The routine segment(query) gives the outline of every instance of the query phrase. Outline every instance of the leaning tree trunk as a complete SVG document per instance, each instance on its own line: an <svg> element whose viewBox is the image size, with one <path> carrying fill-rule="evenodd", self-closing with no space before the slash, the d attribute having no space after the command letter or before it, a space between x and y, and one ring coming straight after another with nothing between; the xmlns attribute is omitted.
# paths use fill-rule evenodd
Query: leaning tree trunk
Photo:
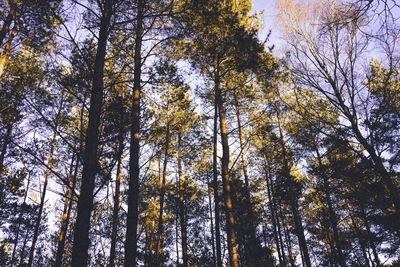
<svg viewBox="0 0 400 267"><path fill-rule="evenodd" d="M139 175L140 167L139 163L140 143L140 110L141 88L141 72L142 58L141 56L143 32L144 0L137 0L137 13L135 39L134 71L134 83L132 103L132 113L130 149L129 172L128 206L127 223L125 247L125 267L132 267L136 266L137 250L137 245L138 239L137 235L138 217L139 187Z"/></svg>
<svg viewBox="0 0 400 267"><path fill-rule="evenodd" d="M95 185L95 176L97 172L98 164L97 160L99 141L99 130L104 87L104 68L107 42L113 9L113 0L106 0L103 7L103 12L100 22L100 28L94 67L91 97L90 103L88 127L86 133L83 169L82 172L82 178L80 194L77 205L77 215L74 233L74 237L72 253L72 261L71 265L75 267L87 266L88 257L89 241L90 219L93 206L94 197L93 193Z"/></svg>

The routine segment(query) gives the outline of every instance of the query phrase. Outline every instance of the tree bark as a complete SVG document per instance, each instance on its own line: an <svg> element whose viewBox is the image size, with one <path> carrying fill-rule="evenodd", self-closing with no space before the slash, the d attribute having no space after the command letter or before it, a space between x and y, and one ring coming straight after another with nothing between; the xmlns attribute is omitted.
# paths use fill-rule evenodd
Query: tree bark
<svg viewBox="0 0 400 267"><path fill-rule="evenodd" d="M245 150L245 146L243 138L242 128L240 114L240 109L237 98L236 100L235 98L236 119L237 118L238 129L239 141L242 164L242 167L243 173L245 180L245 185L247 192L248 190L246 197L250 198L250 194L249 177L247 160Z"/></svg>
<svg viewBox="0 0 400 267"><path fill-rule="evenodd" d="M235 230L235 218L233 210L233 202L231 190L231 184L229 170L229 147L227 126L224 106L220 87L219 74L217 69L215 84L215 90L217 98L218 107L219 113L221 137L222 149L223 152L221 165L223 186L223 191L225 203L226 223L226 227L228 246L230 266L233 267L239 267L238 249L237 240L237 234Z"/></svg>
<svg viewBox="0 0 400 267"><path fill-rule="evenodd" d="M34 232L31 245L28 262L28 267L32 267L34 255L37 240L39 235L39 230L42 218L42 215L44 207L48 183L53 162L53 158L56 141L58 125L59 123L59 118L62 110L63 104L63 96L61 96L61 102L55 118L55 124L52 137L50 143L50 150L46 169L44 175L44 180L41 198L40 200L39 209L35 225Z"/></svg>
<svg viewBox="0 0 400 267"><path fill-rule="evenodd" d="M207 187L209 210L210 222L212 245L212 251L214 266L216 263L216 255L215 240L214 225L214 221L212 209L211 189L210 186L210 179L208 175L207 176Z"/></svg>
<svg viewBox="0 0 400 267"><path fill-rule="evenodd" d="M128 206L127 225L125 247L125 267L132 267L136 266L137 250L137 236L138 216L139 186L139 177L140 167L139 163L140 143L140 110L141 88L141 76L142 56L141 56L143 32L143 21L145 0L137 0L137 14L135 36L134 72L134 83L132 103L132 113L130 149L129 172Z"/></svg>
<svg viewBox="0 0 400 267"><path fill-rule="evenodd" d="M158 233L156 252L156 262L157 266L161 266L163 253L162 244L164 228L164 223L163 218L165 198L166 186L167 167L169 155L170 135L170 122L168 121L166 126L166 130L164 154L163 168L162 173L162 178L160 186L160 205L158 221Z"/></svg>
<svg viewBox="0 0 400 267"><path fill-rule="evenodd" d="M11 267L14 266L14 262L16 261L15 254L16 256L17 244L18 246L19 237L21 230L21 221L24 211L23 213L23 209L22 208L19 214L19 217L15 240L14 239L14 244L11 259ZM28 193L30 186L30 175L28 175L28 179L26 187L26 189L23 200L21 207L22 205L22 207L26 205L26 201L28 194Z"/></svg>
<svg viewBox="0 0 400 267"><path fill-rule="evenodd" d="M1 47L2 49L4 40L7 34L8 33L9 33L11 25L15 18L17 11L17 0L11 0L10 3L10 8L8 13L6 17L2 27L0 31L0 49Z"/></svg>
<svg viewBox="0 0 400 267"><path fill-rule="evenodd" d="M9 144L11 140L11 136L12 132L13 124L12 122L8 122L6 131L1 148L0 157L0 175L3 173L4 169L4 162L5 156L7 152L8 144Z"/></svg>
<svg viewBox="0 0 400 267"><path fill-rule="evenodd" d="M67 192L64 202L68 204L66 211L64 210L61 221L61 227L58 240L58 243L56 255L55 267L61 267L64 254L64 253L66 238L67 233L71 215L74 199L74 194L77 180L77 176L79 168L79 162L77 154L76 157L76 161L74 171L71 178L72 178L70 182L71 188L68 189Z"/></svg>
<svg viewBox="0 0 400 267"><path fill-rule="evenodd" d="M304 230L299 212L298 201L295 194L293 186L293 179L290 173L290 168L289 164L285 145L283 137L283 134L280 122L280 116L279 111L277 106L276 111L277 115L279 131L279 137L280 145L282 150L283 162L283 172L287 182L290 205L293 216L296 234L298 238L299 245L303 253L304 263L305 267L311 267L311 262L304 233Z"/></svg>
<svg viewBox="0 0 400 267"><path fill-rule="evenodd" d="M365 209L362 205L361 210L362 220L363 220L366 230L368 239L368 243L369 243L374 257L374 261L376 265L376 266L380 267L382 266L379 259L378 254L374 240L373 234L371 231L370 225L368 220L367 215L365 211Z"/></svg>
<svg viewBox="0 0 400 267"><path fill-rule="evenodd" d="M186 192L186 182L183 174L182 165L182 139L181 134L178 134L178 155L177 159L178 163L179 195L179 214L182 244L182 249L183 267L188 267L188 253L187 234L185 205L186 199L185 200Z"/></svg>
<svg viewBox="0 0 400 267"><path fill-rule="evenodd" d="M218 162L217 163L218 129L218 110L217 95L215 92L214 109L214 114L213 137L213 182L214 204L215 228L216 252L216 267L222 267L221 243L220 226L219 196L218 187L218 170L217 166Z"/></svg>
<svg viewBox="0 0 400 267"><path fill-rule="evenodd" d="M116 249L116 245L118 230L119 221L120 199L120 190L122 175L122 164L124 144L124 133L122 130L119 135L119 139L118 158L115 185L114 202L112 220L112 224L111 239L110 250L109 267L115 267Z"/></svg>
<svg viewBox="0 0 400 267"><path fill-rule="evenodd" d="M338 221L336 213L334 210L331 194L331 191L327 174L325 170L325 166L323 164L321 155L320 155L318 147L316 145L315 149L319 166L322 170L323 182L323 186L326 199L328 207L329 219L332 228L334 245L333 252L335 260L341 267L345 267L346 263L345 258L342 251L341 242L339 237L339 233L337 225Z"/></svg>
<svg viewBox="0 0 400 267"><path fill-rule="evenodd" d="M277 246L278 258L280 266L286 266L286 264L284 258L282 258L282 255L278 236L277 227L275 216L276 211L275 211L272 200L272 189L271 191L272 185L272 179L270 178L270 174L269 165L268 167L266 162L266 168L265 166L267 188L268 200L272 220L273 228L273 232L276 245Z"/></svg>
<svg viewBox="0 0 400 267"><path fill-rule="evenodd" d="M235 97L235 101L236 117L238 126L238 130L240 150L242 165L242 169L244 177L245 183L245 198L248 205L246 205L248 217L250 221L246 226L246 234L249 235L247 243L244 245L246 256L246 261L249 266L256 266L260 265L259 258L257 254L259 253L256 248L258 245L256 229L257 227L255 223L255 215L253 210L253 206L251 200L248 165L246 155L245 148L245 144L243 138L240 109L239 103L236 94Z"/></svg>
<svg viewBox="0 0 400 267"><path fill-rule="evenodd" d="M93 193L95 185L95 177L98 167L98 162L99 130L101 115L101 110L103 101L104 81L104 70L107 42L113 9L113 0L106 0L102 8L103 12L101 16L99 34L93 74L92 89L90 102L88 127L86 133L83 170L82 171L82 179L80 193L77 205L77 215L74 233L74 237L72 253L72 267L81 267L87 265L88 257L90 220L94 198Z"/></svg>

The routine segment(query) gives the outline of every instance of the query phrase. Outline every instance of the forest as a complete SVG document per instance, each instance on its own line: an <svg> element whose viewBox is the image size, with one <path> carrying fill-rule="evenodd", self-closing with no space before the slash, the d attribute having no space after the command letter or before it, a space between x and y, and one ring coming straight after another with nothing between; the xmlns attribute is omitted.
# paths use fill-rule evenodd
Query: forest
<svg viewBox="0 0 400 267"><path fill-rule="evenodd" d="M120 267L198 267L318 267L379 267L400 266L400 3L394 0L58 0L0 0L0 267L84 267L89 266ZM264 11L254 9L255 5L267 7ZM265 14L273 14L273 20L265 20ZM280 40L272 38L275 33L280 33Z"/></svg>

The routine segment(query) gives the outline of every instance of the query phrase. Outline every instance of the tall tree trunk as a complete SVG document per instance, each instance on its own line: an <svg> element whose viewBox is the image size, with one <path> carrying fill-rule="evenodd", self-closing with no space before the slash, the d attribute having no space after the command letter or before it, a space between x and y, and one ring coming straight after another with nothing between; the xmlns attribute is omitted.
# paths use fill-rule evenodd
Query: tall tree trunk
<svg viewBox="0 0 400 267"><path fill-rule="evenodd" d="M268 201L271 214L273 228L273 232L278 254L278 258L280 266L286 266L286 263L285 263L283 258L282 257L280 245L277 230L277 226L275 216L275 212L273 204L271 189L272 180L270 176L270 170L266 160L265 158L266 164L265 162L266 168L265 166L267 189Z"/></svg>
<svg viewBox="0 0 400 267"><path fill-rule="evenodd" d="M166 127L166 132L164 153L164 157L162 174L162 178L160 186L160 205L158 221L158 227L157 231L158 237L157 236L156 258L156 262L157 266L161 266L162 262L163 250L162 245L163 241L164 223L163 218L165 198L166 187L167 167L169 155L170 135L170 121L168 121Z"/></svg>
<svg viewBox="0 0 400 267"><path fill-rule="evenodd" d="M9 7L10 7L7 15L5 18L4 22L0 31L0 49L3 48L3 43L6 36L10 31L10 28L12 23L15 19L15 17L17 13L17 0L12 0L10 1L9 2Z"/></svg>
<svg viewBox="0 0 400 267"><path fill-rule="evenodd" d="M214 204L215 228L216 252L216 261L217 267L222 267L221 241L220 226L220 211L219 207L220 199L219 201L218 178L218 170L217 166L218 162L217 160L218 134L218 110L217 95L215 92L214 109L213 135L213 167L212 165L213 171L213 182Z"/></svg>
<svg viewBox="0 0 400 267"><path fill-rule="evenodd" d="M19 257L20 257L20 262L18 266L26 266L24 262L25 262L25 259L26 255L25 250L27 246L29 237L30 236L29 233L30 232L28 228L25 232L25 236L24 237L22 249L21 249Z"/></svg>
<svg viewBox="0 0 400 267"><path fill-rule="evenodd" d="M350 214L350 218L353 225L354 231L356 232L358 241L364 257L366 266L369 267L370 265L369 259L366 250L367 250L366 247L365 240L363 239L363 235L360 229L354 219L352 214ZM349 206L349 202L347 205Z"/></svg>
<svg viewBox="0 0 400 267"><path fill-rule="evenodd" d="M72 178L69 198L68 207L66 218L62 227L63 227L60 232L57 250L56 255L55 267L61 267L63 259L65 252L65 247L66 243L69 224L71 220L71 214L74 202L75 191L80 163L80 155L83 150L84 140L82 135L84 127L84 121L85 107L84 103L86 102L86 97L83 98L81 107L79 121L80 119L79 139L77 140L78 146L78 151L75 152L76 162L73 176Z"/></svg>
<svg viewBox="0 0 400 267"><path fill-rule="evenodd" d="M67 232L68 230L74 199L74 194L77 181L77 176L79 168L79 160L76 154L76 161L74 169L73 174L71 174L69 184L70 188L68 188L64 202L64 205L67 203L67 210L64 206L64 211L61 220L61 227L59 235L56 255L56 259L54 267L61 267L64 254L65 245Z"/></svg>
<svg viewBox="0 0 400 267"><path fill-rule="evenodd" d="M44 180L42 192L39 207L39 209L35 225L33 237L30 250L28 262L28 267L32 267L34 255L37 240L39 235L39 230L41 223L47 189L50 174L53 162L53 158L56 141L58 124L59 122L59 118L63 105L63 95L62 97L60 106L55 118L55 124L52 137L50 143L50 150L47 163L46 169L44 175Z"/></svg>
<svg viewBox="0 0 400 267"><path fill-rule="evenodd" d="M125 267L132 267L136 266L137 250L137 244L138 240L137 236L138 216L139 186L139 177L140 167L139 163L140 143L140 110L141 88L141 76L142 56L141 56L143 32L143 21L145 0L137 0L137 13L135 39L134 70L134 83L132 105L132 114L130 148L129 173L128 205L127 224L125 247Z"/></svg>
<svg viewBox="0 0 400 267"><path fill-rule="evenodd" d="M113 0L106 0L102 8L103 12L100 21L100 27L96 54L93 74L92 89L90 103L88 128L86 134L83 169L82 172L82 179L80 193L77 205L77 215L74 233L74 237L72 253L72 267L79 267L86 266L88 261L89 238L90 222L91 213L93 208L95 180L95 176L98 168L98 162L99 130L103 100L104 82L104 70L107 42L113 9Z"/></svg>
<svg viewBox="0 0 400 267"><path fill-rule="evenodd" d="M216 74L215 83L215 90L217 98L218 107L219 113L221 137L222 149L223 153L222 158L222 171L223 191L225 203L226 223L226 227L228 246L230 266L233 267L239 267L238 247L237 242L237 235L235 229L235 218L233 208L233 202L231 190L231 184L229 170L229 149L228 134L225 111L221 91L219 78L219 73L218 69ZM219 68L219 63L218 63L217 69Z"/></svg>
<svg viewBox="0 0 400 267"><path fill-rule="evenodd" d="M122 175L122 164L124 144L124 133L122 128L119 134L119 139L118 158L115 185L114 202L112 220L112 224L111 239L110 250L109 267L115 267L116 247L119 221L120 199L120 190Z"/></svg>
<svg viewBox="0 0 400 267"><path fill-rule="evenodd" d="M10 55L12 51L12 44L13 40L16 35L16 31L15 29L16 27L14 25L14 29L11 31L7 41L4 46L1 52L0 53L0 81L2 80L4 72L4 68L5 69Z"/></svg>
<svg viewBox="0 0 400 267"><path fill-rule="evenodd" d="M249 177L247 160L245 150L245 144L243 138L242 127L240 113L240 108L237 97L235 94L235 102L236 116L238 127L239 143L240 147L240 151L242 164L242 168L245 181L245 185L247 192L246 197L250 198L250 194Z"/></svg>
<svg viewBox="0 0 400 267"><path fill-rule="evenodd" d="M14 266L14 262L16 261L15 255L16 257L16 252L19 239L19 237L21 230L21 225L22 217L24 212L22 208L19 214L18 226L17 227L15 239L11 258L11 267ZM28 194L28 193L30 186L30 175L28 175L28 179L22 205L21 205L22 207L26 205L26 201Z"/></svg>
<svg viewBox="0 0 400 267"><path fill-rule="evenodd" d="M279 137L280 145L282 150L284 174L288 187L288 195L290 203L291 211L292 211L295 228L296 234L298 238L299 246L302 252L303 252L304 264L307 267L311 267L311 262L306 241L304 233L304 229L302 223L298 205L298 201L294 189L293 178L290 173L289 159L288 158L284 141L283 134L280 121L280 116L279 111L277 106L276 111L277 115L279 131Z"/></svg>
<svg viewBox="0 0 400 267"><path fill-rule="evenodd" d="M4 165L4 161L7 153L8 145L11 143L12 139L12 133L14 125L17 119L18 108L21 102L21 98L22 98L21 94L17 89L16 94L16 98L12 107L10 107L11 111L9 114L9 116L6 120L6 132L2 142L0 153L0 176L3 172L5 167Z"/></svg>
<svg viewBox="0 0 400 267"><path fill-rule="evenodd" d="M289 260L292 267L296 267L295 260L295 258L293 254L293 249L291 237L289 232L287 228L287 224L286 226L285 221L282 217L282 223L285 240L287 248L287 252L289 257ZM304 264L303 265L304 267Z"/></svg>
<svg viewBox="0 0 400 267"><path fill-rule="evenodd" d="M340 90L335 86L337 85L332 84L333 87L340 106L344 112L344 114L348 119L350 121L352 130L356 138L368 153L370 155L373 167L377 175L381 176L383 184L388 191L392 202L395 208L394 216L397 222L397 235L400 236L400 196L399 191L397 186L397 182L394 175L389 172L384 165L382 157L378 155L378 154L374 147L363 135L359 128L357 116L351 113L349 109L346 105L344 100L340 93Z"/></svg>
<svg viewBox="0 0 400 267"><path fill-rule="evenodd" d="M176 216L175 221L175 238L176 254L176 266L179 266L179 261L180 257L179 250L179 240L178 242L179 236L179 228L178 230L179 226L179 220ZM179 210L179 207L178 208Z"/></svg>
<svg viewBox="0 0 400 267"><path fill-rule="evenodd" d="M236 117L238 126L238 130L240 150L242 165L242 169L244 177L245 183L245 198L248 205L246 205L247 211L247 216L250 220L248 224L245 225L246 229L245 234L249 236L245 239L248 242L245 242L244 246L247 265L252 266L259 266L260 264L258 255L256 255L260 252L256 249L259 245L258 243L256 231L257 225L255 224L256 220L251 200L248 165L246 156L245 147L245 143L243 139L242 127L241 120L240 107L236 94L235 97L235 101Z"/></svg>
<svg viewBox="0 0 400 267"><path fill-rule="evenodd" d="M4 162L5 156L7 152L8 144L9 144L11 140L11 136L12 132L13 124L12 122L8 122L6 131L5 136L3 139L3 142L1 147L0 156L0 175L3 173L4 169Z"/></svg>
<svg viewBox="0 0 400 267"><path fill-rule="evenodd" d="M346 267L346 262L342 250L341 242L339 237L339 233L337 225L338 221L337 216L332 203L331 191L327 174L325 167L323 164L321 154L320 156L319 150L317 146L315 146L315 150L317 155L318 164L322 171L323 179L323 186L326 199L328 206L329 219L331 226L333 234L333 240L334 244L333 251L335 261L342 267Z"/></svg>
<svg viewBox="0 0 400 267"><path fill-rule="evenodd" d="M10 8L0 31L0 80L2 80L4 72L12 47L12 42L16 34L16 28L17 28L15 24L18 11L17 0L11 0L9 4ZM12 30L10 30L11 25L14 20L14 25ZM7 34L9 34L8 38L6 42L4 42L5 37L6 39Z"/></svg>
<svg viewBox="0 0 400 267"><path fill-rule="evenodd" d="M187 234L185 210L186 198L185 200L186 192L186 183L182 168L182 139L181 134L178 134L178 155L177 159L178 163L179 195L179 214L181 234L182 244L182 249L183 267L188 267L188 253Z"/></svg>
<svg viewBox="0 0 400 267"><path fill-rule="evenodd" d="M277 204L275 191L273 185L272 180L271 178L271 182L270 186L271 190L272 204L276 220L277 230L279 241L281 249L282 256L282 260L284 264L285 267L286 265L286 257L284 249L284 243L282 235L282 231L280 219L280 212ZM283 217L282 219L282 225L283 223Z"/></svg>
<svg viewBox="0 0 400 267"><path fill-rule="evenodd" d="M374 241L374 237L371 231L370 225L368 220L367 215L365 211L365 209L362 205L361 210L362 219L363 221L366 229L368 240L369 245L370 243L370 249L371 247L374 258L374 261L376 265L376 266L380 267L382 266L379 259L378 253L376 249L376 246Z"/></svg>
<svg viewBox="0 0 400 267"><path fill-rule="evenodd" d="M210 179L208 175L207 176L207 183L208 187L207 187L209 210L211 234L212 244L212 250L213 260L214 266L216 263L215 239L214 228L214 224L213 220L214 220L213 216L212 207L211 190L210 185Z"/></svg>

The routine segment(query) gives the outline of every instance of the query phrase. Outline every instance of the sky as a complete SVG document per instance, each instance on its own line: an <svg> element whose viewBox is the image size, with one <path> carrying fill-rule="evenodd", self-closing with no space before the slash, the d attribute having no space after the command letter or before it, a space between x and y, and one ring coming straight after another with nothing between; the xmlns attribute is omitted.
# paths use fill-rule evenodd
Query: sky
<svg viewBox="0 0 400 267"><path fill-rule="evenodd" d="M271 29L271 34L269 43L266 45L271 46L273 43L275 46L275 52L278 54L283 45L283 42L281 38L281 34L274 18L277 12L275 6L276 0L253 0L253 9L256 13L262 12L261 17L263 21L264 27L260 33L260 39L264 40Z"/></svg>

